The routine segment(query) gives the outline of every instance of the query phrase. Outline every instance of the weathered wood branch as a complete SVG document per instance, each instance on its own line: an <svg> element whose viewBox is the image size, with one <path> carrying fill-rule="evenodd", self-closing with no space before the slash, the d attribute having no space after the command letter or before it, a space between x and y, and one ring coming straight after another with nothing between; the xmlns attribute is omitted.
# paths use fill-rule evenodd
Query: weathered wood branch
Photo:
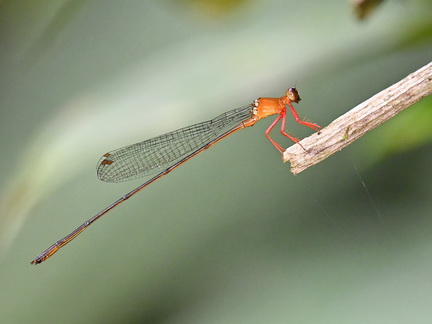
<svg viewBox="0 0 432 324"><path fill-rule="evenodd" d="M432 62L425 66L393 85L375 95L357 106L335 120L319 132L303 139L301 143L306 150L302 149L299 145L293 145L284 152L283 158L284 162L290 162L291 166L291 172L297 174L310 167L318 163L349 145L369 131L383 123L418 101L432 93Z"/></svg>

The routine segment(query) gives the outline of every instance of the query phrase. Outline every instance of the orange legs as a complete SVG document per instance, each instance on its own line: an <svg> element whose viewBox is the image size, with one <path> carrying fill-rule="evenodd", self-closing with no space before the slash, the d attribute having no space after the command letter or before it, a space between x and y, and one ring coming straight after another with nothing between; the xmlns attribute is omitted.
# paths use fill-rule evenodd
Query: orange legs
<svg viewBox="0 0 432 324"><path fill-rule="evenodd" d="M285 132L286 113L286 109L285 105L280 112L278 117L274 121L268 128L265 133L266 136L279 152L283 154L284 150L281 145L274 141L270 136L270 132L279 121L282 120L281 123L280 133L293 141L298 144L304 149L304 148L300 143L299 139L292 136ZM319 131L320 126L316 124L304 121L301 120L298 114L290 102L287 102L287 104L290 108L292 114L296 122L300 124L311 128L317 131Z"/></svg>

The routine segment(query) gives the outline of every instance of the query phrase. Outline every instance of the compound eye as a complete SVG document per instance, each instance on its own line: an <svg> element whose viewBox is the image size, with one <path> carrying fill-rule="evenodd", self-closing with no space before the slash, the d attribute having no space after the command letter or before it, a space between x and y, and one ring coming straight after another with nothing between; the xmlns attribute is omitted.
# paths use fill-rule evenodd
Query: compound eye
<svg viewBox="0 0 432 324"><path fill-rule="evenodd" d="M293 88L289 88L286 92L286 96L290 101L298 103L301 99L296 88L292 87Z"/></svg>

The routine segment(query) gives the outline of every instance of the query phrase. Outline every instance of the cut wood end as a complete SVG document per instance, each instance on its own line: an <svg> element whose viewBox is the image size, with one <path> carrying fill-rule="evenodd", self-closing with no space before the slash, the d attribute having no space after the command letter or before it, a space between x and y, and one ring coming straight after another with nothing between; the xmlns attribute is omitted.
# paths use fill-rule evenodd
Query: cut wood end
<svg viewBox="0 0 432 324"><path fill-rule="evenodd" d="M431 62L403 79L360 104L335 120L318 133L313 134L300 142L301 145L295 144L288 148L283 154L283 162L290 162L292 174L297 174L310 167L318 163L349 145L371 130L377 127L411 105L432 93L432 62Z"/></svg>

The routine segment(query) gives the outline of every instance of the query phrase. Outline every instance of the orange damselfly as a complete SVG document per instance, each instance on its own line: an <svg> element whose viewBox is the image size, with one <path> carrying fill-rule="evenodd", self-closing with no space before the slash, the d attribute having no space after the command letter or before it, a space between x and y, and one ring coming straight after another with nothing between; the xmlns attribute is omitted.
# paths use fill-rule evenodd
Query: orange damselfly
<svg viewBox="0 0 432 324"><path fill-rule="evenodd" d="M33 260L30 264L38 264L46 260L81 233L94 222L112 209L152 183L170 172L193 157L229 135L243 128L252 126L259 120L269 116L278 114L278 116L265 132L267 137L280 153L284 149L269 136L270 132L281 119L280 132L284 135L300 145L299 140L285 132L286 106L289 107L297 123L304 125L318 131L320 126L311 122L302 121L292 105L292 102L298 103L301 99L295 88L291 88L286 91L285 95L279 98L258 98L252 104L226 112L210 120L190 126L138 143L127 146L104 154L97 164L97 174L99 179L108 182L119 182L133 179L157 173L157 175L125 195L95 215L69 234L52 245Z"/></svg>

